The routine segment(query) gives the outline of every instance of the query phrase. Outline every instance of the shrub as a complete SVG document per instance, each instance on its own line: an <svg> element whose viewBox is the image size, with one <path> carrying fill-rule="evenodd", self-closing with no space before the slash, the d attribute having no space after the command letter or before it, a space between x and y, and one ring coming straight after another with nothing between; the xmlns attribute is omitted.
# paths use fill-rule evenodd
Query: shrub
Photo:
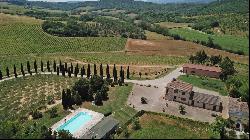
<svg viewBox="0 0 250 140"><path fill-rule="evenodd" d="M57 109L55 107L53 108L50 110L49 109L50 118L55 118L58 114L57 113Z"/></svg>
<svg viewBox="0 0 250 140"><path fill-rule="evenodd" d="M139 130L141 128L138 118L135 118L133 121L132 125L132 129L135 130Z"/></svg>
<svg viewBox="0 0 250 140"><path fill-rule="evenodd" d="M141 97L141 103L143 104L147 104L147 99L145 97Z"/></svg>
<svg viewBox="0 0 250 140"><path fill-rule="evenodd" d="M33 111L32 110L32 115L33 119L37 119L42 118L42 113L37 110Z"/></svg>
<svg viewBox="0 0 250 140"><path fill-rule="evenodd" d="M52 96L47 96L47 101L49 105L56 103L55 102L54 97Z"/></svg>
<svg viewBox="0 0 250 140"><path fill-rule="evenodd" d="M105 113L104 114L105 118L106 117L112 114L112 111L109 111Z"/></svg>

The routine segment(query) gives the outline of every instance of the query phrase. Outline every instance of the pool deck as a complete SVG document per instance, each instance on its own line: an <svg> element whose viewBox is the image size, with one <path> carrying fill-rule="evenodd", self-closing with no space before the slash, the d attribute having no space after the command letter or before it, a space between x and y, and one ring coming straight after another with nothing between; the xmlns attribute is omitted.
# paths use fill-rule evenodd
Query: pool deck
<svg viewBox="0 0 250 140"><path fill-rule="evenodd" d="M72 134L74 136L72 137L79 138L81 137L86 133L99 122L104 118L104 115L100 113L96 112L83 108L79 108L79 109L74 110L74 112L68 115L62 119L58 122L54 124L51 128L52 128L52 131L54 131L59 127L65 123L64 119L65 121L65 118L67 122L69 120L73 117L80 112L85 112L92 116L92 119L90 121L86 122L86 124L80 127L76 132Z"/></svg>

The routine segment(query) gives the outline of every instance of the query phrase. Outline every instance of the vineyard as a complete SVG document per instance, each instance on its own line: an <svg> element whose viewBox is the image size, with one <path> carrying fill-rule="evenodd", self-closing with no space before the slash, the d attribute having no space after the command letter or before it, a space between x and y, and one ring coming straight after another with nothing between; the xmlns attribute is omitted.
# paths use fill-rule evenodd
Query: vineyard
<svg viewBox="0 0 250 140"><path fill-rule="evenodd" d="M43 109L45 108L48 101L47 98L48 96L52 96L56 99L60 99L62 89L69 87L78 79L74 78L70 78L60 77L52 75L38 75L34 76L30 76L22 78L13 79L13 80L6 81L0 84L0 99L1 97L0 104L0 120L7 119L11 119L22 116L26 116L29 112L35 109Z"/></svg>
<svg viewBox="0 0 250 140"><path fill-rule="evenodd" d="M15 25L0 26L0 46L1 50L0 55L18 55L35 53L36 54L46 53L65 52L77 52L94 51L99 52L114 51L123 50L126 40L121 38L104 37L100 37L72 38L66 37L68 38L54 36L44 33L39 25L13 24Z"/></svg>

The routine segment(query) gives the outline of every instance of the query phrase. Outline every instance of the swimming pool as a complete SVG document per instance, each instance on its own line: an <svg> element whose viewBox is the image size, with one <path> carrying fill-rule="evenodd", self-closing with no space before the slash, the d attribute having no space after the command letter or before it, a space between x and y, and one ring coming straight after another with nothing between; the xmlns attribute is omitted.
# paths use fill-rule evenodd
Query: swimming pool
<svg viewBox="0 0 250 140"><path fill-rule="evenodd" d="M92 119L92 115L90 115L86 112L80 112L77 114L69 120L65 121L67 122L65 123L56 129L57 131L60 130L70 130L68 131L72 134L74 133L82 127L88 122Z"/></svg>

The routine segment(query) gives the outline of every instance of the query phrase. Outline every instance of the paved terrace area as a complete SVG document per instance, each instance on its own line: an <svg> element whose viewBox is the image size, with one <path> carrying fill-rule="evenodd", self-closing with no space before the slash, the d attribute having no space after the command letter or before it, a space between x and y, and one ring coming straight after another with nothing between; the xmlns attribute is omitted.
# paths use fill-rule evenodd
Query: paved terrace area
<svg viewBox="0 0 250 140"><path fill-rule="evenodd" d="M74 112L68 115L58 122L51 127L53 132L55 130L59 127L65 123L65 118L68 121L73 117L79 113L81 112L85 112L92 116L92 119L84 124L84 125L79 128L76 132L72 134L74 136L72 137L79 138L81 137L86 133L99 122L104 118L104 115L100 113L95 112L87 109L82 108L78 108L80 109L74 110Z"/></svg>

